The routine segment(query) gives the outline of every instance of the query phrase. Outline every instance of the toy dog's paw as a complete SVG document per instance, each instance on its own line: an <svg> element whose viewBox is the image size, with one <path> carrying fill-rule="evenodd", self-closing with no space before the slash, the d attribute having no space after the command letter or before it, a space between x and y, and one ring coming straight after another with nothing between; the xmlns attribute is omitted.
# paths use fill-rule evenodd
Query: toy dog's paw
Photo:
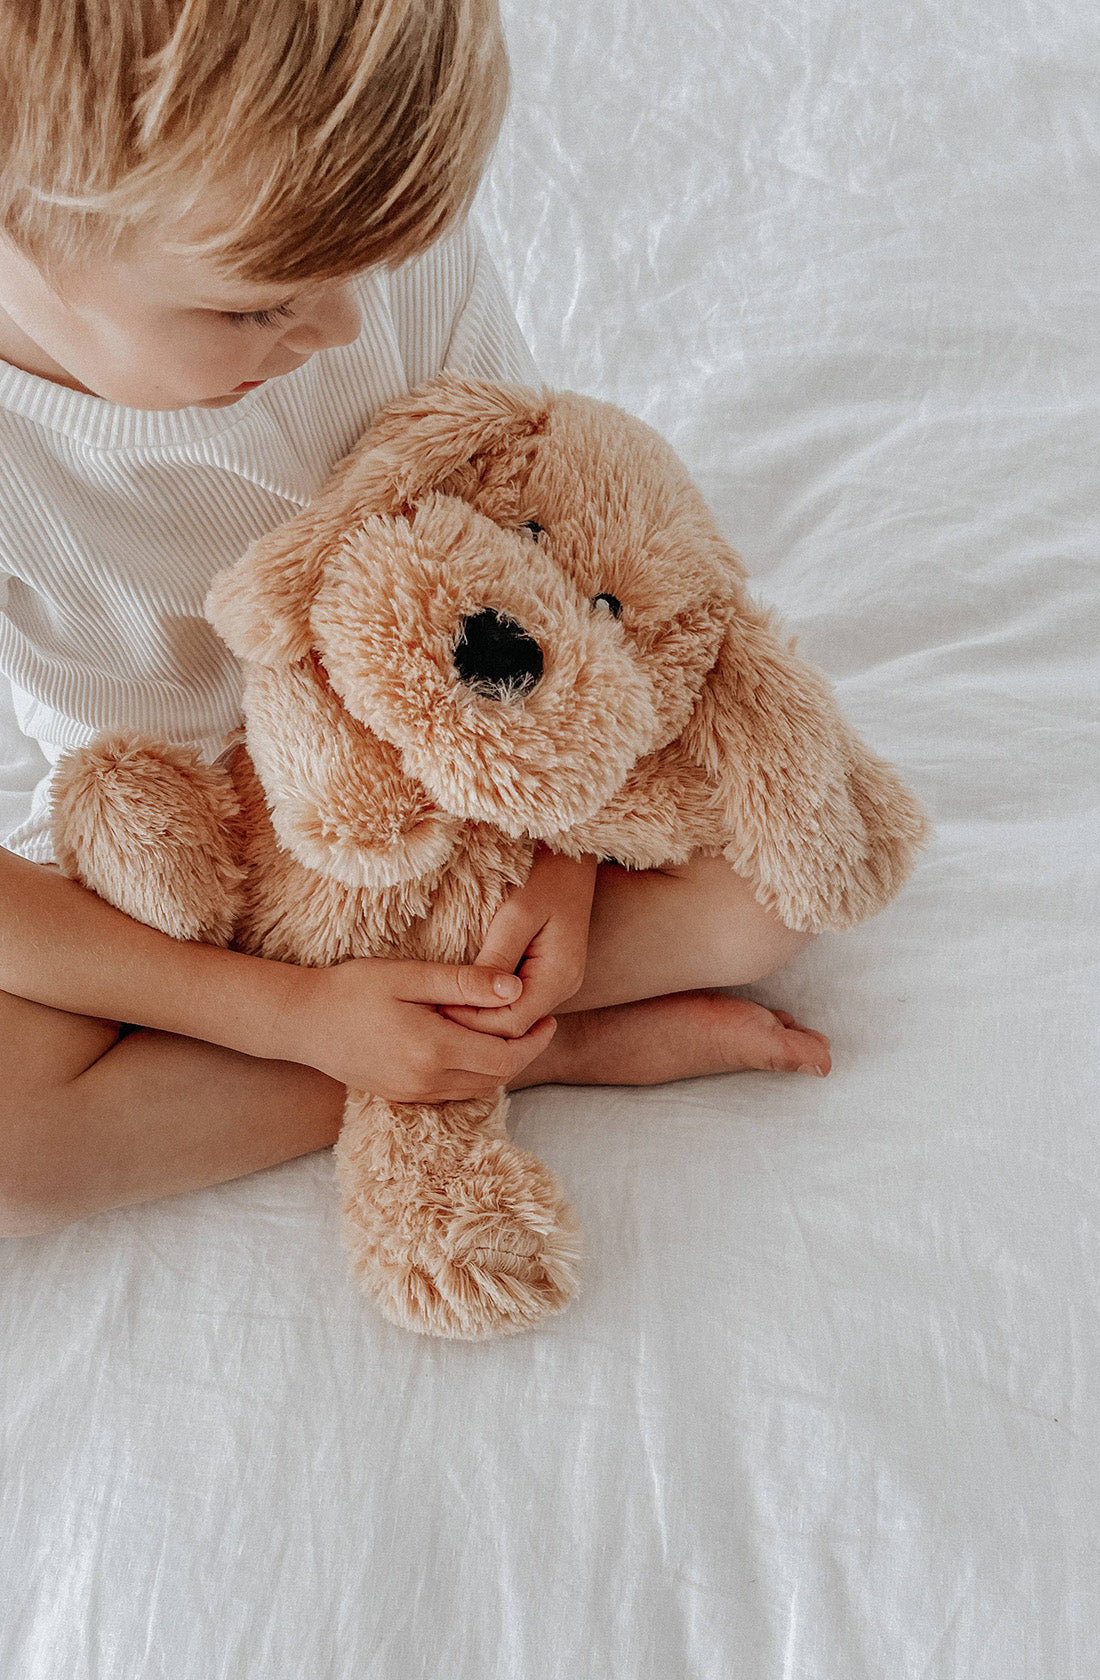
<svg viewBox="0 0 1100 1680"><path fill-rule="evenodd" d="M576 1290L580 1247L577 1223L553 1174L533 1156L508 1141L485 1140L445 1177L426 1172L369 1182L344 1200L344 1236L357 1276L390 1321L402 1327L443 1337L476 1339L519 1332L563 1308Z"/></svg>
<svg viewBox="0 0 1100 1680"><path fill-rule="evenodd" d="M926 814L890 764L861 748L854 757L846 785L851 837L847 845L825 849L815 858L802 853L783 890L775 892L776 906L783 920L793 928L818 932L827 929L842 931L881 911L897 894L910 874L931 830Z"/></svg>
<svg viewBox="0 0 1100 1680"><path fill-rule="evenodd" d="M224 946L230 942L246 874L239 862L239 805L227 770L203 763L196 752L137 737L102 738L68 756L60 763L51 787L53 841L60 869L133 918L182 939Z"/></svg>
<svg viewBox="0 0 1100 1680"><path fill-rule="evenodd" d="M884 907L898 893L913 870L919 852L931 835L931 825L927 814L891 764L868 752L853 768L849 791L865 827L866 849L858 888L849 897L850 920L855 921Z"/></svg>

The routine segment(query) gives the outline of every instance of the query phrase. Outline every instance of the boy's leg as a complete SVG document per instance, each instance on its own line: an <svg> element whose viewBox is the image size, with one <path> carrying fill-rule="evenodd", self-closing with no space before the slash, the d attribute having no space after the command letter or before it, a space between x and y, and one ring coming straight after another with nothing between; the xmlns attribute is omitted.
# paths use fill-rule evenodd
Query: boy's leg
<svg viewBox="0 0 1100 1680"><path fill-rule="evenodd" d="M748 985L777 971L811 943L812 936L789 929L757 904L749 887L721 857L696 857L684 865L666 870L628 871L616 865L600 866L590 926L586 979L565 1009L584 1010L698 988Z"/></svg>
<svg viewBox="0 0 1100 1680"><path fill-rule="evenodd" d="M696 857L683 866L662 871L628 871L612 864L600 867L593 905L585 979L579 991L557 1010L559 1028L548 1048L525 1068L514 1088L541 1083L654 1083L701 1074L758 1069L826 1074L831 1066L827 1039L785 1014L712 989L748 985L781 969L811 942L812 936L790 930L756 903L748 886L720 857Z"/></svg>
<svg viewBox="0 0 1100 1680"><path fill-rule="evenodd" d="M149 1200L229 1180L334 1143L344 1105L344 1087L315 1070L292 1063L264 1061L192 1039L145 1028L122 1035L116 1023L73 1015L0 991L0 1234L19 1235L56 1228L100 1209Z"/></svg>
<svg viewBox="0 0 1100 1680"><path fill-rule="evenodd" d="M285 1062L268 1062L169 1033L144 1029L120 1036L118 1024L69 1014L0 992L0 1233L13 1234L56 1228L100 1209L146 1201L239 1177L334 1143L343 1111L344 1087L315 1070ZM698 859L678 872L627 872L608 865L599 874L585 984L559 1014L559 1030L548 1051L524 1071L521 1082L645 1083L726 1069L828 1067L826 1041L778 1014L703 989L751 983L783 965L807 942L761 911L726 865Z"/></svg>

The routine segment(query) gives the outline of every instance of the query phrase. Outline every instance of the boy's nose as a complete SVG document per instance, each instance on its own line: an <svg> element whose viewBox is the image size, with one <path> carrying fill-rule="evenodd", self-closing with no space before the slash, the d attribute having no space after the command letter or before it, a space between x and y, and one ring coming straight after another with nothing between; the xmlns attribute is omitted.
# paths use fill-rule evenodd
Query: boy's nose
<svg viewBox="0 0 1100 1680"><path fill-rule="evenodd" d="M452 659L459 676L466 684L499 699L511 694L525 693L535 686L542 675L543 657L539 644L513 619L488 608L465 618Z"/></svg>
<svg viewBox="0 0 1100 1680"><path fill-rule="evenodd" d="M298 312L282 337L281 344L296 355L309 355L321 350L352 343L360 332L361 315L351 282L340 282L324 287L310 299L303 301Z"/></svg>

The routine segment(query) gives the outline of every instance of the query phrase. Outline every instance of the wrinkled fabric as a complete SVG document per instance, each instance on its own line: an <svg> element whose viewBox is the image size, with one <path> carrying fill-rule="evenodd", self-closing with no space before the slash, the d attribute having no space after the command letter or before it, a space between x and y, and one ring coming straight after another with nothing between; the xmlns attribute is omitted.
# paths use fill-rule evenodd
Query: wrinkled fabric
<svg viewBox="0 0 1100 1680"><path fill-rule="evenodd" d="M1092 1680L1100 1671L1097 906L1097 202L1096 9L1065 0L879 0L527 5L508 3L514 108L480 204L481 219L545 378L619 402L663 430L694 470L766 598L780 608L874 747L902 764L937 821L936 839L902 899L856 933L827 937L752 994L831 1034L835 1068L828 1082L753 1073L649 1090L540 1089L515 1099L514 1131L562 1177L588 1233L582 1297L546 1329L488 1347L434 1344L383 1325L345 1279L329 1155L2 1247L3 1487L0 1552L0 1673L32 1680L956 1680Z"/></svg>

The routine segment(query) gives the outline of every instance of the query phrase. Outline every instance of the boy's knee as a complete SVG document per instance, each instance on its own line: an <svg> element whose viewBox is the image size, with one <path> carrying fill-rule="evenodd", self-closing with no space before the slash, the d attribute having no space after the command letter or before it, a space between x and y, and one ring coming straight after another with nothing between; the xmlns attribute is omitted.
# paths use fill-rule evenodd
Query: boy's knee
<svg viewBox="0 0 1100 1680"><path fill-rule="evenodd" d="M56 1186L51 1186L41 1174L20 1170L0 1160L0 1238L42 1235L59 1230L72 1222L72 1217L60 1198Z"/></svg>
<svg viewBox="0 0 1100 1680"><path fill-rule="evenodd" d="M726 984L749 984L765 979L784 968L808 947L817 935L788 928L775 913L757 903L751 884L720 856L697 855L672 873L689 882L699 894L710 932L712 958L720 967L727 962L738 975Z"/></svg>
<svg viewBox="0 0 1100 1680"><path fill-rule="evenodd" d="M808 948L817 938L817 934L794 931L780 924L781 934L777 938L777 959L770 973L774 973L785 967Z"/></svg>
<svg viewBox="0 0 1100 1680"><path fill-rule="evenodd" d="M41 1102L24 1103L10 1096L0 1113L0 1237L17 1237L43 1234L61 1229L73 1220L59 1175L51 1168L49 1154L43 1150L43 1141L51 1136L50 1115L45 1112Z"/></svg>
<svg viewBox="0 0 1100 1680"><path fill-rule="evenodd" d="M112 1021L70 1014L0 991L0 1236L36 1235L60 1229L80 1217L73 1195L75 1174L80 1173L74 1145L88 1135L83 1121L80 1076L116 1044L121 1029Z"/></svg>
<svg viewBox="0 0 1100 1680"><path fill-rule="evenodd" d="M786 967L814 941L816 935L790 929L771 913L760 909L759 919L755 921L752 940L745 949L754 970L745 983L751 983L768 978Z"/></svg>
<svg viewBox="0 0 1100 1680"><path fill-rule="evenodd" d="M31 1202L9 1201L6 1195L0 1194L0 1239L45 1235L59 1231L73 1221L63 1212Z"/></svg>

